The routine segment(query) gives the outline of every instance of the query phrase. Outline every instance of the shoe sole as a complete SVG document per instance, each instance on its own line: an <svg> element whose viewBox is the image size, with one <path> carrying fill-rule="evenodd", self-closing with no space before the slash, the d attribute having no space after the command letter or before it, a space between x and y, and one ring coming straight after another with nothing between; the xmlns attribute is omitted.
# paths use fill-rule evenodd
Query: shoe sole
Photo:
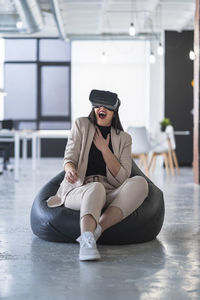
<svg viewBox="0 0 200 300"><path fill-rule="evenodd" d="M96 256L98 255L94 256L88 256L84 255L86 256L79 256L79 260L82 261L98 260L102 257L100 255Z"/></svg>

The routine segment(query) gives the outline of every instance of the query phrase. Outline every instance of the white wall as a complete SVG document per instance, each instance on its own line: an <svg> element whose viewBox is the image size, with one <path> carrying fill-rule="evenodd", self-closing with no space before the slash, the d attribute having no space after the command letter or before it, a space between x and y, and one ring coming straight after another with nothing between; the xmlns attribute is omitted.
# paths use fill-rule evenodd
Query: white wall
<svg viewBox="0 0 200 300"><path fill-rule="evenodd" d="M120 118L125 129L129 126L145 126L149 129L154 129L163 116L164 98L164 90L163 79L164 69L163 58L156 59L155 65L150 65L148 60L149 50L149 42L141 41L72 41L72 58L71 62L72 70L71 82L72 110L72 123L78 117L88 115L91 109L89 98L89 94L92 89L99 89L112 91L117 93L122 103L120 109ZM102 65L101 55L103 50L106 54L106 63Z"/></svg>
<svg viewBox="0 0 200 300"><path fill-rule="evenodd" d="M159 122L164 118L164 106L165 101L164 96L165 98L164 91L164 56L159 56L157 53L157 48L158 42L156 41L152 43L152 47L155 55L156 60L155 64L149 64L149 111L147 125L148 129L152 132L154 132L160 128ZM164 37L162 40L162 44L164 45Z"/></svg>
<svg viewBox="0 0 200 300"><path fill-rule="evenodd" d="M74 41L72 44L72 87L72 117L73 121L78 117L88 115L91 109L89 101L89 94L92 89L101 89L116 92L121 100L120 115L121 120L124 127L131 125L140 126L145 124L146 120L146 111L147 107L145 93L147 84L146 71L146 43L142 41L103 41ZM104 50L106 54L106 63L102 65L101 58L101 54Z"/></svg>

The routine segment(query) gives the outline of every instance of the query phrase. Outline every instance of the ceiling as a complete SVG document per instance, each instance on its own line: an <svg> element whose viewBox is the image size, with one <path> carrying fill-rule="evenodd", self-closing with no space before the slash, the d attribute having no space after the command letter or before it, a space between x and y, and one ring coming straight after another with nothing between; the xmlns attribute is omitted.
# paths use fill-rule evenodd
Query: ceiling
<svg viewBox="0 0 200 300"><path fill-rule="evenodd" d="M3 37L57 37L75 39L96 39L104 37L109 39L113 37L125 39L129 39L128 28L133 21L136 29L136 37L155 36L164 30L171 30L180 32L184 30L193 30L193 23L195 7L195 0L114 0L22 0L0 0L0 36ZM16 28L16 22L22 20L23 22L22 28ZM26 8L22 6L26 3Z"/></svg>

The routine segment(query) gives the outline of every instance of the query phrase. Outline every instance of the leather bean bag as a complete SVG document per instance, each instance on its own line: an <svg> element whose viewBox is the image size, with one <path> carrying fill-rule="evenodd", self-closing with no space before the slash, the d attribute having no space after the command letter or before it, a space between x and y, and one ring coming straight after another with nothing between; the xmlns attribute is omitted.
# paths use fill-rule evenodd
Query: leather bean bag
<svg viewBox="0 0 200 300"><path fill-rule="evenodd" d="M150 241L156 237L160 231L164 220L164 200L162 191L147 178L133 161L131 176L130 177L138 175L145 177L148 182L149 188L149 192L148 196L139 208L126 218L119 223L106 230L101 236L98 241L99 244L107 244L114 245L140 243ZM64 171L62 171L47 183L38 193L33 203L31 211L31 226L33 233L42 239L50 241L60 242L73 243L80 234L80 221L79 219L80 215L79 211L72 210L63 206L55 208L49 208L45 200L56 193L64 176Z"/></svg>

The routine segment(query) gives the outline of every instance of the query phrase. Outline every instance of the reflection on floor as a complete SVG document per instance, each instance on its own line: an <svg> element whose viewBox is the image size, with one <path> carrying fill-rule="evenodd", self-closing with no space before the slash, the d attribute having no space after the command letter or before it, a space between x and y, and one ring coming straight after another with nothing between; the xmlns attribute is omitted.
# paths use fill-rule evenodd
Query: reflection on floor
<svg viewBox="0 0 200 300"><path fill-rule="evenodd" d="M200 187L193 183L192 168L181 168L181 176L167 177L162 169L157 169L152 180L164 191L166 210L164 226L157 239L148 243L124 246L99 246L102 258L100 262L78 262L78 244L51 243L41 240L32 234L29 221L30 209L35 195L42 185L62 169L62 159L42 159L36 172L32 173L30 161L24 162L19 183L13 181L13 172L6 171L0 178L0 298L20 300L27 299L46 299L50 300L61 299L107 299L111 298L116 300L137 299L153 300L158 299L178 300L191 299L200 299L200 239L199 235L200 221Z"/></svg>

